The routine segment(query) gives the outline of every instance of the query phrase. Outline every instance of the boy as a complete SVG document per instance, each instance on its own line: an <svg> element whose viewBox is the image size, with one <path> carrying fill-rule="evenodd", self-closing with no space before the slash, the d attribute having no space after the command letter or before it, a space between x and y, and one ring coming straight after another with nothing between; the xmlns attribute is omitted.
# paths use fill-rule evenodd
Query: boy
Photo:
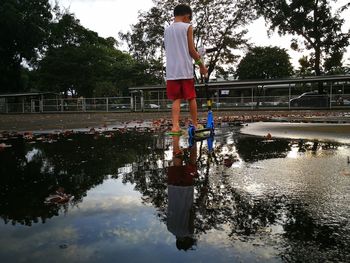
<svg viewBox="0 0 350 263"><path fill-rule="evenodd" d="M192 59L194 59L196 64L199 65L201 75L206 75L208 71L195 47L193 39L193 29L190 23L192 18L192 10L188 5L180 4L175 7L174 12L174 22L165 30L164 39L166 55L166 60L167 98L173 100L172 109L172 133L181 133L179 122L180 114L180 107L182 99L188 100L193 127L197 127L197 109L196 94L194 84L193 66Z"/></svg>

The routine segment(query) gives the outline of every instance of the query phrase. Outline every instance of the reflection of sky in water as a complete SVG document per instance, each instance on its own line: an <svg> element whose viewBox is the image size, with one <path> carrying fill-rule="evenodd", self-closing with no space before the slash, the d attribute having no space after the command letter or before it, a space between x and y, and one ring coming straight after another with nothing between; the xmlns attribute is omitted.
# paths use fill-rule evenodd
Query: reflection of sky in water
<svg viewBox="0 0 350 263"><path fill-rule="evenodd" d="M40 155L41 153L42 152L38 149L34 148L32 150L27 153L25 157L28 163L31 162L36 155Z"/></svg>
<svg viewBox="0 0 350 263"><path fill-rule="evenodd" d="M89 192L83 202L71 208L67 214L51 219L46 224L29 227L1 225L3 235L0 242L1 247L6 250L1 252L1 257L6 259L6 254L10 257L14 252L23 254L23 258L29 262L47 262L47 256L51 257L50 262L57 262L64 259L76 262L97 262L100 258L111 262L116 255L120 256L121 262L127 262L127 257L129 253L135 254L142 253L143 249L158 243L162 243L166 240L170 241L170 236L161 222L154 220L154 209L141 203L140 194L132 190L132 185L124 185L118 180L109 179ZM63 245L67 245L67 249L59 249ZM140 246L140 251L135 246ZM6 260L1 262L11 262Z"/></svg>
<svg viewBox="0 0 350 263"><path fill-rule="evenodd" d="M265 136L269 133L275 138L286 138L301 139L314 140L331 141L343 143L348 144L350 143L350 124L348 123L305 123L293 123L281 122L283 123L274 122L270 123L266 122L256 122L244 127L241 131L246 134L250 134L260 136Z"/></svg>
<svg viewBox="0 0 350 263"><path fill-rule="evenodd" d="M240 241L232 248L232 242L228 240L224 230L212 230L201 237L195 249L200 250L199 255L196 250L181 253L176 249L174 236L166 230L166 225L155 218L155 209L151 206L142 204L140 194L133 190L133 185L127 184L122 184L120 180L108 179L101 185L88 192L82 203L70 208L68 214L63 214L48 221L44 224L36 224L31 227L4 225L0 225L1 236L0 243L1 251L0 256L1 262L12 262L13 255L17 256L18 262L49 262L60 262L64 261L75 262L132 262L178 262L184 260L226 262L227 259L254 259L258 253L260 258L270 258L274 254L264 249L259 249ZM257 254L247 254L245 251L254 249Z"/></svg>
<svg viewBox="0 0 350 263"><path fill-rule="evenodd" d="M186 252L176 249L175 238L167 229L164 214L167 203L167 183L165 169L172 156L172 147L168 148L152 159L151 154L114 166L112 170L99 174L103 179L87 186L81 200L67 209L62 207L57 215L48 218L45 223L34 223L31 227L20 225L0 224L0 262L192 262L282 262L282 255L297 255L305 246L301 259L309 259L308 250L316 250L324 244L320 240L323 234L327 237L338 236L337 242L349 239L349 203L350 199L349 184L350 177L344 175L350 168L345 159L350 155L349 146L339 146L333 149L321 144L317 145L309 142L300 145L296 142L247 140L246 145L230 135L217 138L216 151L218 156L234 155L238 160L230 167L225 167L221 164L210 167L208 179L205 183L206 166L199 169L200 177L195 184L196 222L196 246ZM54 168L47 157L49 153L39 148L30 148L24 153L25 160L33 166L38 159L43 158L39 169L48 179L54 172ZM341 253L345 250L332 249L337 246L332 243L331 249L314 253L322 260L327 253ZM156 205L157 190L163 193L164 202ZM303 239L302 233L309 230L313 239ZM112 155L103 166L116 162L116 156ZM58 179L66 173L59 169L56 175ZM83 169L85 157L77 160ZM84 183L84 173L75 175ZM298 220L308 223L306 227L297 224ZM181 138L182 146L186 145L186 138ZM260 152L253 152L257 146ZM250 158L260 154L258 159Z"/></svg>

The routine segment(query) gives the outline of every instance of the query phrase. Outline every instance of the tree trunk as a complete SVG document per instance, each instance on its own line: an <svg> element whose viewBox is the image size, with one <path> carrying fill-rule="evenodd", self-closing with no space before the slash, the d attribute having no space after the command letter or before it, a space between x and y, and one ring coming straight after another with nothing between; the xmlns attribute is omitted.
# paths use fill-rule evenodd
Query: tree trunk
<svg viewBox="0 0 350 263"><path fill-rule="evenodd" d="M320 76L321 74L320 62L321 58L321 52L319 47L316 47L315 50L315 69L314 67L316 76ZM323 89L323 82L318 82L318 93L321 94L324 92Z"/></svg>

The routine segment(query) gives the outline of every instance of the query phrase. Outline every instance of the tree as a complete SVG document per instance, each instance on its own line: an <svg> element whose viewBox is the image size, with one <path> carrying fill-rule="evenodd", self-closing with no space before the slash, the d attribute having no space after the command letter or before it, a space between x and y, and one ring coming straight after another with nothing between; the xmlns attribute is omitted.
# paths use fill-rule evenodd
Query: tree
<svg viewBox="0 0 350 263"><path fill-rule="evenodd" d="M190 4L193 10L194 36L195 43L197 47L201 45L208 47L218 47L217 51L208 56L206 63L208 64L209 76L215 70L221 72L229 71L229 65L237 61L239 56L234 53L235 49L247 46L247 40L244 35L248 32L243 28L253 19L254 15L248 1L234 0L236 1L224 0L187 0L178 2ZM120 38L127 43L129 50L134 57L139 61L151 63L155 62L163 64L163 40L164 28L172 23L173 17L173 9L177 3L169 0L164 1L154 0L155 7L151 8L148 12L140 13L138 22L132 26L132 31L124 34L120 32Z"/></svg>
<svg viewBox="0 0 350 263"><path fill-rule="evenodd" d="M71 14L67 14L60 15L59 19L51 24L51 32L46 51L43 55L43 59L38 64L37 72L38 84L42 89L58 92L63 92L67 94L69 90L73 94L78 92L82 95L92 94L93 86L98 70L96 64L97 59L100 55L99 45L103 43L103 39L98 37L97 33L89 30L80 25L80 22Z"/></svg>
<svg viewBox="0 0 350 263"><path fill-rule="evenodd" d="M299 61L300 66L296 73L298 75L302 77L307 76L311 76L313 75L312 70L313 72L313 67L312 69L313 64L309 57L307 56L303 56L299 59L298 63Z"/></svg>
<svg viewBox="0 0 350 263"><path fill-rule="evenodd" d="M269 1L255 0L255 6L258 14L263 15L269 26L270 31L277 29L280 35L290 34L299 36L303 38L303 43L306 49L312 51L311 56L312 57L309 61L313 63L314 74L318 76L323 72L322 63L327 57L340 58L339 55L344 53L346 47L349 43L349 32L342 32L342 26L345 20L340 17L340 11L333 13L329 2L335 2L335 0L331 1L325 0L293 0L289 1L285 0L275 0ZM291 47L300 51L300 44L297 39L293 39Z"/></svg>
<svg viewBox="0 0 350 263"><path fill-rule="evenodd" d="M286 77L290 76L293 72L292 66L290 62L290 58L286 50L278 47L255 47L250 49L243 59L240 62L237 68L236 75L241 79L273 79ZM261 88L257 87L257 93L258 97L264 92L264 88L262 86ZM259 105L259 98L257 102L257 108Z"/></svg>
<svg viewBox="0 0 350 263"><path fill-rule="evenodd" d="M293 72L293 70L287 50L276 47L255 47L250 49L243 59L240 62L237 68L236 75L241 79L273 79L286 77L290 76Z"/></svg>
<svg viewBox="0 0 350 263"><path fill-rule="evenodd" d="M52 23L51 30L51 35L48 41L48 46L43 58L39 63L36 73L36 77L38 86L45 90L50 90L66 94L70 93L77 96L115 96L124 94L128 94L128 87L138 84L143 84L153 80L145 72L144 67L137 62L128 54L124 53L116 48L117 42L114 38L110 37L106 39L99 37L97 33L84 28L76 18L71 14L62 14L56 22Z"/></svg>
<svg viewBox="0 0 350 263"><path fill-rule="evenodd" d="M2 0L0 3L0 58L0 90L4 92L23 90L23 80L21 76L22 69L21 62L30 65L36 61L40 52L45 45L45 41L48 35L50 22L52 18L51 7L48 0L23 0L19 1L13 0Z"/></svg>

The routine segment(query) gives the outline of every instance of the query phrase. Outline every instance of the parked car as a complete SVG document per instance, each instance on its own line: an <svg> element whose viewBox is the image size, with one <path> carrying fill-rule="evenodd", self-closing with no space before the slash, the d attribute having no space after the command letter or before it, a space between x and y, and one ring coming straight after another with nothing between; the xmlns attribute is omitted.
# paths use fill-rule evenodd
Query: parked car
<svg viewBox="0 0 350 263"><path fill-rule="evenodd" d="M328 94L320 94L316 92L306 92L297 97L290 100L290 105L293 107L329 107L330 102L330 98Z"/></svg>
<svg viewBox="0 0 350 263"><path fill-rule="evenodd" d="M148 108L154 109L158 109L161 107L159 105L155 104L148 104Z"/></svg>
<svg viewBox="0 0 350 263"><path fill-rule="evenodd" d="M345 99L340 95L337 96L336 95L332 101L332 105L339 106L348 106L350 105L350 101L347 99Z"/></svg>
<svg viewBox="0 0 350 263"><path fill-rule="evenodd" d="M117 109L127 109L131 106L127 104L128 105L118 104L112 104L111 106L110 104L110 109L114 110Z"/></svg>

